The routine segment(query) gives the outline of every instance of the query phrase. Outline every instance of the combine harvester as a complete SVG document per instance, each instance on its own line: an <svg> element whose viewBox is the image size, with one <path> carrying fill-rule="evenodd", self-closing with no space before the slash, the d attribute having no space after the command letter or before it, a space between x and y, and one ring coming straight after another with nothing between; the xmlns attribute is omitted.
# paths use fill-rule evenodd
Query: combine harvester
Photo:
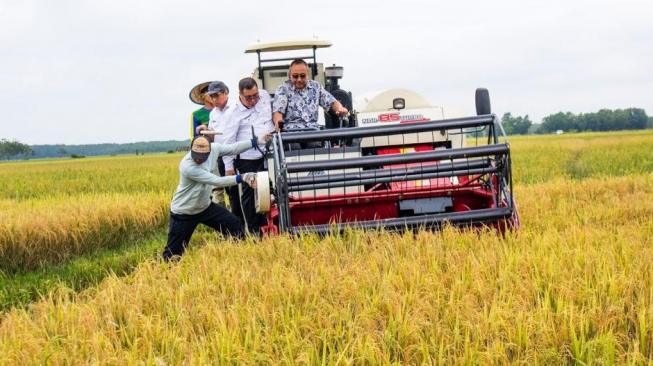
<svg viewBox="0 0 653 366"><path fill-rule="evenodd" d="M367 229L378 228L397 230L421 228L438 228L446 223L457 226L490 226L502 231L519 227L519 218L512 193L510 148L498 118L491 113L487 89L476 89L476 116L462 117L440 106L433 106L416 92L400 89L387 90L365 100L359 110L354 112L351 93L340 89L338 82L344 72L341 66L325 67L316 61L316 49L332 46L327 40L311 40L251 45L245 52L258 54L258 66L252 75L272 96L278 85L288 79L288 64L294 57L262 59L262 53L308 49L313 55L300 57L309 63L312 78L324 85L351 113L348 119L340 119L326 112L323 129L276 133L267 152L267 172L259 173L256 195L257 211L267 214L267 224L262 227L265 234L309 232L324 233L350 226ZM323 148L293 149L288 147L317 141L323 143Z"/></svg>

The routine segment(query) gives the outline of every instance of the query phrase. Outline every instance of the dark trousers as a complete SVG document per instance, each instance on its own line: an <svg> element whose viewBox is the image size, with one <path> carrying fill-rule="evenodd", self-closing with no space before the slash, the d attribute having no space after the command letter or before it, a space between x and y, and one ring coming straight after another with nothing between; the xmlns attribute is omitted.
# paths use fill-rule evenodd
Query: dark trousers
<svg viewBox="0 0 653 366"><path fill-rule="evenodd" d="M242 190L240 217L245 219L250 233L256 235L260 235L260 227L266 216L256 213L254 190L246 184L241 184ZM253 160L249 160L237 158L234 162L234 166L240 175L248 172L256 172L264 170L264 158Z"/></svg>
<svg viewBox="0 0 653 366"><path fill-rule="evenodd" d="M225 190L229 199L229 203L231 208L231 212L235 215L240 218L242 217L239 199L238 194L238 185L233 186L225 187ZM218 159L218 170L221 176L225 176L226 172L225 166L221 156Z"/></svg>
<svg viewBox="0 0 653 366"><path fill-rule="evenodd" d="M175 255L182 256L196 227L201 223L210 227L220 232L225 235L230 235L239 238L243 238L243 226L239 219L229 212L226 208L211 202L208 208L198 214L188 215L170 213L169 231L167 244L163 252L163 259L167 261Z"/></svg>

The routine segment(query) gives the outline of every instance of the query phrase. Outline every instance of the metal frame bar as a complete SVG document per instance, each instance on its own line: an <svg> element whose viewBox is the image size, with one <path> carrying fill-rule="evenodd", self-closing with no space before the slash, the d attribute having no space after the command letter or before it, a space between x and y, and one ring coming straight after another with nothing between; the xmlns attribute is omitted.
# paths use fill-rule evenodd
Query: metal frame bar
<svg viewBox="0 0 653 366"><path fill-rule="evenodd" d="M367 170L360 172L314 176L309 176L293 178L291 177L288 182L289 186L294 186L313 183L322 183L340 181L358 180L372 178L381 178L395 176L403 176L417 174L439 172L455 172L462 173L467 169L473 169L491 167L491 159L476 159L471 161L450 163L442 163L431 165L427 165L419 167L396 167Z"/></svg>
<svg viewBox="0 0 653 366"><path fill-rule="evenodd" d="M343 138L351 138L381 136L424 132L482 126L486 125L491 126L494 120L492 115L452 119L415 123L409 123L381 126L333 129L315 131L287 132L282 133L284 141L288 143L301 142L305 142Z"/></svg>
<svg viewBox="0 0 653 366"><path fill-rule="evenodd" d="M406 181L410 181L450 177L465 174L473 175L478 174L482 175L500 172L500 169L495 167L491 167L489 168L485 168L469 169L463 173L461 172L448 172L444 171L436 172L413 174L384 177L376 177L357 180L350 180L332 181L321 183L307 184L289 187L287 191L292 192L310 190L334 188L354 186L383 183L388 183Z"/></svg>
<svg viewBox="0 0 653 366"><path fill-rule="evenodd" d="M509 149L507 144L492 145L448 150L436 150L406 154L376 155L345 159L338 159L323 161L287 163L287 173L293 173L311 171L374 167L397 164L416 163L441 160L451 160L459 158L463 158L478 157L492 155L504 155L508 153Z"/></svg>

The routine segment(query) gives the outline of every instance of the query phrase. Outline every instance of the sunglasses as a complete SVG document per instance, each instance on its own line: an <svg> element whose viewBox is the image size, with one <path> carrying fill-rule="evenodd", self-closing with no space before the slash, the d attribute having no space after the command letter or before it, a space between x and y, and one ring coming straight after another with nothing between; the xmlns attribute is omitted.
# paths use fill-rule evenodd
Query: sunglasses
<svg viewBox="0 0 653 366"><path fill-rule="evenodd" d="M247 101L253 101L258 99L259 97L259 93L258 93L248 96L243 95L243 98Z"/></svg>
<svg viewBox="0 0 653 366"><path fill-rule="evenodd" d="M291 77L293 79L304 79L308 76L307 75L302 73L303 74L292 74Z"/></svg>

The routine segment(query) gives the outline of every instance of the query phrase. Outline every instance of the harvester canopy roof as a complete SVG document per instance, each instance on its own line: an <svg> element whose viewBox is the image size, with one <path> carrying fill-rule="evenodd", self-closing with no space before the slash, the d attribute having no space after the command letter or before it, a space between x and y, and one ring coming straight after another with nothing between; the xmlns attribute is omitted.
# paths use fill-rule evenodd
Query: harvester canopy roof
<svg viewBox="0 0 653 366"><path fill-rule="evenodd" d="M310 40L295 40L279 42L257 43L251 44L246 48L245 53L256 53L257 51L266 52L285 51L289 50L312 49L313 47L318 48L326 48L332 45L331 41L325 40L308 39Z"/></svg>

